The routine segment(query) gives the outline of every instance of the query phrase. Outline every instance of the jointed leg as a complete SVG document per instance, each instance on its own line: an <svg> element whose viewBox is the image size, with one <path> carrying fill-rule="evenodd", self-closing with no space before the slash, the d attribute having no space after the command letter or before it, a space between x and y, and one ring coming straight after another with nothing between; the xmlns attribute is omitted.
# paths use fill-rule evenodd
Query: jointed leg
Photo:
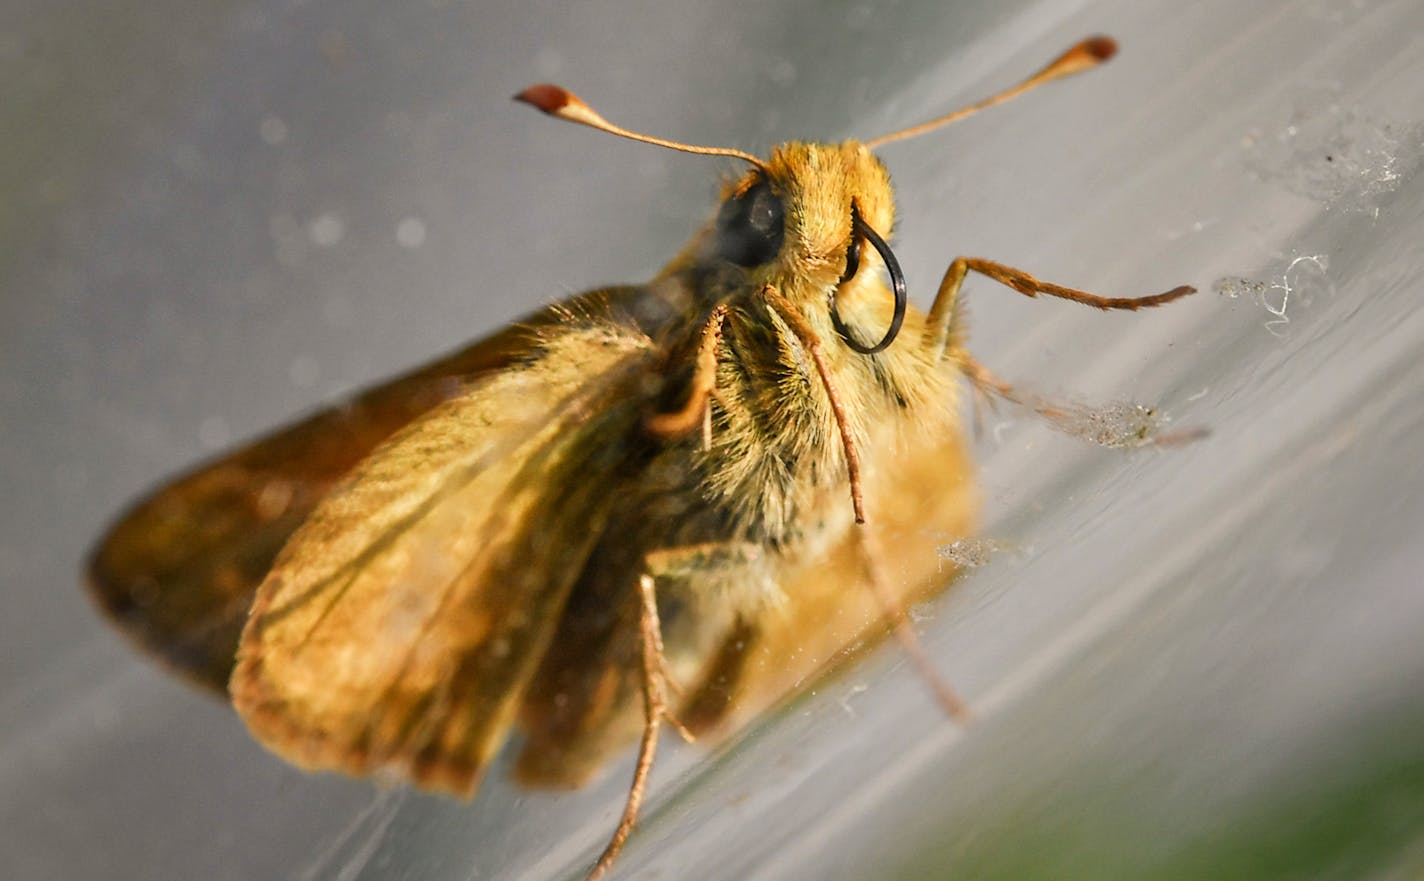
<svg viewBox="0 0 1424 881"><path fill-rule="evenodd" d="M881 551L871 530L858 528L854 531L858 538L869 583L882 609L892 622L895 636L911 660L920 676L948 716L961 723L968 719L969 713L967 706L940 672L925 652L904 606L889 588L881 564Z"/></svg>
<svg viewBox="0 0 1424 881"><path fill-rule="evenodd" d="M588 876L589 881L597 881L603 877L621 852L637 821L656 753L661 723L669 714L666 690L667 683L661 631L652 576L645 574L640 577L639 588L641 604L640 627L642 647L643 685L645 709L645 724L634 775L620 820L612 837Z"/></svg>
<svg viewBox="0 0 1424 881"><path fill-rule="evenodd" d="M1030 409L1060 431L1078 438L1106 447L1129 448L1148 446L1171 446L1193 442L1205 436L1205 429L1189 429L1168 433L1159 433L1161 418L1154 409L1136 404L1118 404L1097 408L1071 403L1056 403L1018 390L1011 384L999 378L966 352L959 350L955 354L959 367L978 395L991 402L996 397Z"/></svg>
<svg viewBox="0 0 1424 881"><path fill-rule="evenodd" d="M1134 310L1162 305L1195 292L1191 286L1181 286L1160 294L1138 297L1103 297L1083 291L1041 281L1022 270L979 258L961 257L953 261L944 276L932 307L927 327L928 343L936 358L942 358L954 347L951 339L959 292L967 272L973 271L999 282L1029 297L1045 294L1104 310Z"/></svg>
<svg viewBox="0 0 1424 881"><path fill-rule="evenodd" d="M848 417L824 354L820 340L813 329L793 304L771 285L767 285L761 290L771 306L786 322L802 343L816 368L827 394L841 437L845 455L855 519L858 524L865 521L858 446L850 429Z"/></svg>
<svg viewBox="0 0 1424 881"><path fill-rule="evenodd" d="M686 402L680 410L650 416L645 423L650 432L665 438L682 437L701 425L704 433L704 444L709 444L710 426L708 420L710 416L709 400L715 391L717 363L717 350L722 338L722 330L729 308L723 303L715 308L703 329L697 352L695 368Z"/></svg>

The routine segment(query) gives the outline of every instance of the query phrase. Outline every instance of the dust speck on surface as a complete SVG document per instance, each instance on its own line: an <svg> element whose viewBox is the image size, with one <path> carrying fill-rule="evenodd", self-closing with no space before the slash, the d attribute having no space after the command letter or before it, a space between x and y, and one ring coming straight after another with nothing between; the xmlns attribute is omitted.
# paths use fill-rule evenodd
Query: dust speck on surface
<svg viewBox="0 0 1424 881"><path fill-rule="evenodd" d="M1295 256L1283 265L1276 276L1269 281L1246 277L1228 276L1217 280L1212 286L1218 294L1234 299L1244 298L1258 304L1273 317L1265 322L1264 327L1274 335L1280 336L1292 319L1288 312L1294 303L1296 312L1311 305L1317 292L1330 290L1330 284L1326 274L1329 266L1328 256L1321 254Z"/></svg>
<svg viewBox="0 0 1424 881"><path fill-rule="evenodd" d="M1420 165L1420 149L1424 144L1424 124L1377 119L1342 103L1334 89L1321 88L1300 97L1284 123L1252 130L1243 140L1246 164L1258 178L1318 202L1331 209L1375 214L1387 196L1395 192Z"/></svg>
<svg viewBox="0 0 1424 881"><path fill-rule="evenodd" d="M1129 448L1152 445L1159 439L1164 420L1155 408L1131 402L1117 402L1099 406L1056 405L1040 411L1055 428L1071 436L1102 446L1116 448Z"/></svg>
<svg viewBox="0 0 1424 881"><path fill-rule="evenodd" d="M1003 549L1000 544L990 539L973 537L965 537L937 547L936 553L940 560L964 568L976 568L987 564L991 556Z"/></svg>

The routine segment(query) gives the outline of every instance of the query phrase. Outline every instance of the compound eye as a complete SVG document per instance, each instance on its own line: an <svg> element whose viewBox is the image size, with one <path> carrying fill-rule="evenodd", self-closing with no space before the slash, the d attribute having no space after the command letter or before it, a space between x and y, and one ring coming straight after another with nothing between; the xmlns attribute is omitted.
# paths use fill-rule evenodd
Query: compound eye
<svg viewBox="0 0 1424 881"><path fill-rule="evenodd" d="M781 199L772 189L769 183L762 181L723 203L717 219L717 249L721 257L743 268L757 267L771 261L779 254L784 237L784 207Z"/></svg>

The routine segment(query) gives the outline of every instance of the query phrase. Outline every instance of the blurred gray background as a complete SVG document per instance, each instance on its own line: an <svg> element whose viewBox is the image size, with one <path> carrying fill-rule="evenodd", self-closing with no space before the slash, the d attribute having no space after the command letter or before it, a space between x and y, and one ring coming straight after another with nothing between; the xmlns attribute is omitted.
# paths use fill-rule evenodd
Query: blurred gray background
<svg viewBox="0 0 1424 881"><path fill-rule="evenodd" d="M630 764L584 792L522 795L495 774L471 805L294 771L255 746L232 714L135 655L89 606L78 582L82 555L120 506L168 474L338 395L425 360L572 290L648 277L708 215L725 163L648 148L544 119L507 97L530 82L557 80L618 122L668 137L764 151L779 140L868 137L930 117L1015 81L1083 35L1110 32L1124 48L1112 64L945 131L884 150L901 199L896 249L921 307L956 254L982 255L1105 294L1139 294L1193 282L1197 298L1148 315L1103 315L970 282L974 352L1003 375L1050 393L1092 402L1147 401L1212 436L1188 447L1127 453L1087 446L1010 409L989 415L980 444L988 535L1003 549L916 616L930 651L977 711L970 728L948 726L892 645L715 751L673 747L657 770L651 811L617 878L1419 878L1424 870L1424 385L1424 9L1414 0L789 3L466 3L450 1L8 2L0 13L0 769L0 867L13 879L578 878L614 824Z"/></svg>

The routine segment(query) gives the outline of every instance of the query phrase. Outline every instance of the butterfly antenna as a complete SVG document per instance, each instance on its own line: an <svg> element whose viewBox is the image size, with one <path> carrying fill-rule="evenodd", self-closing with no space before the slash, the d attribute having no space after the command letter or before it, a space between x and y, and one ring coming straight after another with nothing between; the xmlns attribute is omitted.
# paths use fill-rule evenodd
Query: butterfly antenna
<svg viewBox="0 0 1424 881"><path fill-rule="evenodd" d="M759 158L743 151L730 148L713 147L687 144L637 133L609 122L576 95L561 87L549 84L539 84L528 88L514 96L514 100L529 104L549 115L568 121L577 123L632 140L651 144L689 153L704 155L727 156L745 161L765 171L768 167Z"/></svg>

